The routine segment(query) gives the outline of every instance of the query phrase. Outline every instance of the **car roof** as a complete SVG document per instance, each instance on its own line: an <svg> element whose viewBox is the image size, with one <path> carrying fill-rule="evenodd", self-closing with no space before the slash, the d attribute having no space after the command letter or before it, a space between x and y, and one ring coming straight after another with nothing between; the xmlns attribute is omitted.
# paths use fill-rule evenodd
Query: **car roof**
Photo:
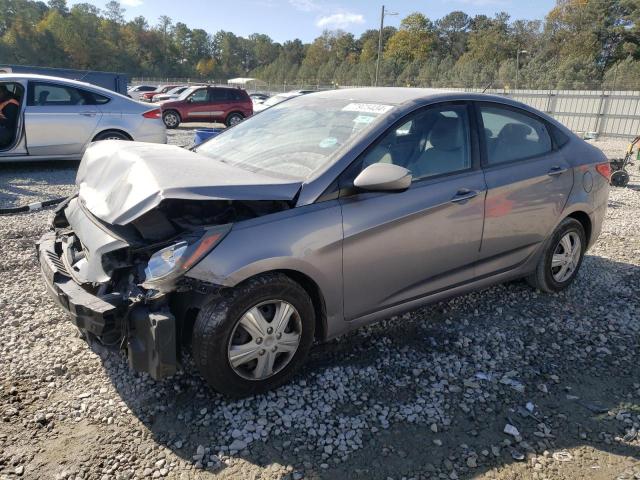
<svg viewBox="0 0 640 480"><path fill-rule="evenodd" d="M0 74L0 81L13 81L28 80L63 83L83 88L87 88L110 95L114 95L114 94L122 96L116 92L90 83L61 77L35 74L15 74L11 73L9 74Z"/></svg>
<svg viewBox="0 0 640 480"><path fill-rule="evenodd" d="M422 101L431 101L440 98L450 100L453 98L466 99L490 99L499 100L503 103L507 103L520 104L516 102L505 101L505 97L501 97L485 94L469 93L462 91L428 88L386 87L366 87L362 88L350 88L321 91L309 94L318 97L349 100L356 102L365 102L395 105L399 105L407 103L418 103Z"/></svg>

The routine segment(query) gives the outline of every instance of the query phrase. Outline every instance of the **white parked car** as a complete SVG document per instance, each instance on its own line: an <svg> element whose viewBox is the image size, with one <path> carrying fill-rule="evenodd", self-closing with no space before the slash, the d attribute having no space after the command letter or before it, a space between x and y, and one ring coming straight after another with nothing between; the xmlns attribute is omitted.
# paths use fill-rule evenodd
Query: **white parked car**
<svg viewBox="0 0 640 480"><path fill-rule="evenodd" d="M296 90L278 94L271 97L261 103L254 102L254 114L264 110L285 100L313 92L310 90Z"/></svg>
<svg viewBox="0 0 640 480"><path fill-rule="evenodd" d="M0 162L27 160L73 160L81 158L87 146L92 142L105 139L128 140L155 143L167 143L166 129L161 118L161 110L156 106L143 104L118 93L87 83L61 78L31 74L0 74L0 86L4 86L18 105L18 111L12 123L11 131L0 145Z"/></svg>

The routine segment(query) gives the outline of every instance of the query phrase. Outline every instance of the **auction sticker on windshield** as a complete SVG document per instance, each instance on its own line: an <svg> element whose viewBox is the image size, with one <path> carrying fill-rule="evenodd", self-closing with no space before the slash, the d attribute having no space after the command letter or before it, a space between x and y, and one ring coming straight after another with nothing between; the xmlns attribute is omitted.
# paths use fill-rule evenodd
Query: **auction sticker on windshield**
<svg viewBox="0 0 640 480"><path fill-rule="evenodd" d="M364 103L351 103L342 108L343 111L356 112L368 113L379 114L383 114L387 112L394 107L391 105L378 104Z"/></svg>

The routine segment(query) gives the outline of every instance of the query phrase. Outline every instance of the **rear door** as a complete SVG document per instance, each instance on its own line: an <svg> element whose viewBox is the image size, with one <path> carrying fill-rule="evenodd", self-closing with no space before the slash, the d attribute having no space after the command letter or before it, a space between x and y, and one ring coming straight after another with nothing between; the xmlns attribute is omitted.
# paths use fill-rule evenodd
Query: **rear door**
<svg viewBox="0 0 640 480"><path fill-rule="evenodd" d="M28 86L27 101L25 112L25 127L27 148L30 155L80 155L93 137L102 114L97 105L92 105L92 97L83 90L69 85L50 82L40 82L30 81Z"/></svg>
<svg viewBox="0 0 640 480"><path fill-rule="evenodd" d="M479 102L477 108L481 142L483 149L483 166L488 190L485 208L485 223L477 275L484 275L515 267L524 261L547 237L562 213L573 184L573 171L561 152L554 146L548 125L543 119L522 109L495 103Z"/></svg>
<svg viewBox="0 0 640 480"><path fill-rule="evenodd" d="M224 123L227 115L231 110L232 104L230 90L225 88L212 88L209 92L209 97L211 108L212 121Z"/></svg>
<svg viewBox="0 0 640 480"><path fill-rule="evenodd" d="M349 320L431 294L471 280L474 276L474 264L478 258L482 233L485 186L483 174L480 168L471 117L466 103L454 103L429 107L407 117L376 142L363 157L345 173L343 184L348 187L362 170L372 163L391 163L408 168L414 177L410 188L402 192L355 192L341 197L344 237L343 250L344 305L345 317Z"/></svg>

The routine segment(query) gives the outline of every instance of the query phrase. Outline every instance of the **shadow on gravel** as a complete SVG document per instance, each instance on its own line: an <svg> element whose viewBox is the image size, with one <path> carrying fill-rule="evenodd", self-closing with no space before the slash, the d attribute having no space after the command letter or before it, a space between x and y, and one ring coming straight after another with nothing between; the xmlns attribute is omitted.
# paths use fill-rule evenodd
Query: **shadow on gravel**
<svg viewBox="0 0 640 480"><path fill-rule="evenodd" d="M257 466L292 465L307 478L348 478L379 479L409 477L469 479L514 462L529 462L529 476L539 461L560 477L561 468L579 468L595 479L599 460L604 470L607 459L583 456L553 459L551 453L583 447L640 461L640 440L629 428L640 416L640 330L635 316L640 267L595 256L587 256L582 274L568 292L556 295L537 294L522 282L498 286L451 301L438 303L315 347L304 371L294 380L295 385L267 395L232 402L208 390L199 375L183 372L144 391L130 387L148 381L122 367L122 358L98 350L111 380L134 415L147 427L154 440L191 464L198 445L209 447L217 455L219 445L230 445L232 429L266 416L267 405L271 405L270 421L276 419L268 435L239 452L224 455L243 459ZM285 415L299 405L300 397L313 409L322 409L327 375L351 369L357 371L354 381L367 370L376 369L378 380L359 392L346 383L347 397L320 416L312 434L309 428ZM341 452L335 448L326 456L316 442L322 425L340 432L346 420L360 417L368 423L361 431L362 446L338 462ZM399 406L424 405L436 389L447 419L432 427L431 422L407 416L399 420L390 416L386 429L371 412L386 408L401 413ZM399 367L392 360L401 356L433 362L433 370L415 371L413 363ZM520 390L503 381L510 370L522 385ZM503 433L506 423L517 427L522 439ZM428 388L417 379L434 377Z"/></svg>
<svg viewBox="0 0 640 480"><path fill-rule="evenodd" d="M79 163L78 161L51 161L42 162L0 163L0 208L7 208L60 197L67 195L59 189L73 185Z"/></svg>

